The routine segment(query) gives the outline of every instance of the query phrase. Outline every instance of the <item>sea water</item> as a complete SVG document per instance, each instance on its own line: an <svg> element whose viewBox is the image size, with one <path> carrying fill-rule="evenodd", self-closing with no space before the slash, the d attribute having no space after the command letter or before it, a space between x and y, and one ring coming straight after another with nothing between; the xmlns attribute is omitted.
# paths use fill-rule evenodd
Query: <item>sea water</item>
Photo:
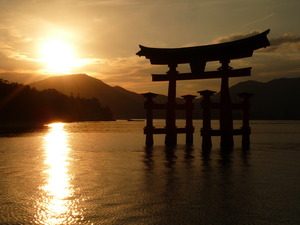
<svg viewBox="0 0 300 225"><path fill-rule="evenodd" d="M249 149L241 149L241 136L234 137L236 147L231 151L220 151L220 137L213 137L213 149L209 152L202 151L201 146L200 130L202 121L195 121L194 146L185 147L185 138L183 134L178 135L178 146L168 149L164 145L164 135L154 135L154 147L146 149L143 128L146 121L122 121L100 122L62 123L51 124L42 129L25 132L3 134L0 138L0 224L170 224L237 225L284 224L295 225L300 223L300 121L252 121L251 145ZM155 126L164 127L164 120L155 120ZM178 121L177 127L184 127L184 121ZM234 125L237 129L241 125L240 121L235 121ZM213 120L213 128L218 129L218 122Z"/></svg>

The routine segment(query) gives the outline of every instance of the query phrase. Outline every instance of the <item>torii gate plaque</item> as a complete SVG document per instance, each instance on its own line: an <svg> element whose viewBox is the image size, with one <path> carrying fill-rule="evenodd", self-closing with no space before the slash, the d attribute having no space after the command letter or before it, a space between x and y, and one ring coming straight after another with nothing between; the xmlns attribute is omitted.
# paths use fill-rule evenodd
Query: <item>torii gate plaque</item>
<svg viewBox="0 0 300 225"><path fill-rule="evenodd" d="M177 48L151 48L140 45L140 51L136 53L139 56L144 56L149 59L151 64L158 65L168 65L169 71L165 74L152 74L152 81L169 81L168 92L168 97L166 117L166 136L165 143L168 145L176 144L177 140L176 123L176 118L175 114L176 106L176 81L179 80L205 79L214 78L221 78L220 105L220 126L221 146L228 147L233 146L233 130L232 105L229 90L229 77L251 76L251 67L238 69L234 69L229 66L230 60L250 57L253 55L253 51L270 45L267 36L270 30L266 30L265 32L246 38L235 41L217 44L193 47ZM210 61L218 61L221 63L221 67L216 71L205 71L206 62ZM176 69L179 64L190 64L191 73L179 73Z"/></svg>

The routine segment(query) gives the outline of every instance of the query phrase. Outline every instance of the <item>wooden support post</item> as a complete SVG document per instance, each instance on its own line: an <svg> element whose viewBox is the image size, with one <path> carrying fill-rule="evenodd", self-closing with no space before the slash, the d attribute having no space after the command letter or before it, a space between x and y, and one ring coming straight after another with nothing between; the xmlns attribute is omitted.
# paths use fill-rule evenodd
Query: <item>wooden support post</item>
<svg viewBox="0 0 300 225"><path fill-rule="evenodd" d="M203 111L203 126L201 130L202 140L202 148L205 149L211 149L212 146L211 135L211 96L216 92L208 90L203 90L205 91L199 91L200 94L203 98L201 104Z"/></svg>
<svg viewBox="0 0 300 225"><path fill-rule="evenodd" d="M221 140L221 144L220 142L221 147L225 147L225 148L234 146L233 135L233 123L232 110L232 106L230 94L229 89L229 79L228 74L229 74L231 69L232 69L229 65L230 60L223 60L221 61L222 65L219 69L222 73L221 83L220 100L220 120Z"/></svg>
<svg viewBox="0 0 300 225"><path fill-rule="evenodd" d="M168 145L176 145L177 143L176 119L176 110L175 112L176 106L176 77L178 73L178 71L176 71L177 64L169 64L169 71L167 72L167 76L169 77L168 98L166 116L166 131L165 144Z"/></svg>
<svg viewBox="0 0 300 225"><path fill-rule="evenodd" d="M250 145L250 139L251 129L249 123L249 119L250 103L249 98L254 94L248 93L242 93L238 94L242 99L242 105L243 115L242 136L242 147L249 147Z"/></svg>
<svg viewBox="0 0 300 225"><path fill-rule="evenodd" d="M146 127L144 128L144 132L146 135L146 146L152 146L154 142L153 139L154 128L153 123L153 113L154 103L153 98L157 96L158 95L150 92L148 93L141 94L146 98L146 102L144 103L144 107L146 110Z"/></svg>
<svg viewBox="0 0 300 225"><path fill-rule="evenodd" d="M193 112L194 108L193 99L195 99L196 96L194 95L183 95L185 96L181 96L186 100L186 135L186 145L192 145L193 143L193 135L194 131L193 120Z"/></svg>

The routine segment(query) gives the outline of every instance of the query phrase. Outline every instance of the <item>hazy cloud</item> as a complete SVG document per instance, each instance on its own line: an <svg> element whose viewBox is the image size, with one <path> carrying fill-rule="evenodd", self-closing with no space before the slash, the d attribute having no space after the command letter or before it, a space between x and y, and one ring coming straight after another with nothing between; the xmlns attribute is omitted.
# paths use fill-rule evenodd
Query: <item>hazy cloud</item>
<svg viewBox="0 0 300 225"><path fill-rule="evenodd" d="M273 38L271 39L272 45L280 45L286 43L299 43L300 41L300 35L296 35L288 33L287 33L277 38Z"/></svg>
<svg viewBox="0 0 300 225"><path fill-rule="evenodd" d="M268 81L275 78L286 77L295 77L300 76L300 35L290 33L286 33L276 37L272 37L272 31L268 36L271 46L259 50L254 53L253 57L236 60L232 60L231 64L235 68L252 67L252 74L251 78L255 80L262 81ZM233 41L245 38L261 33L262 31L255 30L244 34L234 34L218 38L213 43L219 43Z"/></svg>
<svg viewBox="0 0 300 225"><path fill-rule="evenodd" d="M262 32L260 31L255 30L248 33L244 34L237 33L239 34L232 34L227 36L221 37L215 40L214 43L220 43L233 41L246 38L256 35Z"/></svg>
<svg viewBox="0 0 300 225"><path fill-rule="evenodd" d="M17 56L19 57L8 57L5 55L1 53L0 54L0 72L4 72L8 71L12 72L15 71L30 72L34 73L35 71L39 70L41 65L36 61L23 57Z"/></svg>
<svg viewBox="0 0 300 225"><path fill-rule="evenodd" d="M278 49L279 46L286 45L292 45L295 49L295 47L299 48L300 46L300 35L293 34L289 33L285 33L278 37L268 37L269 40L271 45L269 46L265 49L260 50L260 52L271 52L277 49ZM242 34L232 34L227 36L221 37L215 40L214 43L220 43L233 41L249 37L256 35L262 32L263 31L259 31L255 30L248 33Z"/></svg>
<svg viewBox="0 0 300 225"><path fill-rule="evenodd" d="M281 46L283 46L286 48L282 50L289 51L293 51L291 52L299 51L299 55L300 53L300 35L297 35L289 33L286 33L278 37L270 39L271 47L268 49L266 49L266 52L272 52L276 50Z"/></svg>
<svg viewBox="0 0 300 225"><path fill-rule="evenodd" d="M153 72L153 68L151 64L145 60L136 56L131 57L123 58L116 58L102 61L101 64L88 65L84 68L84 72L85 71L89 70L94 72L94 76L113 86L117 86L121 84L122 87L135 91L139 92L143 92L147 86L153 86L151 79L151 72Z"/></svg>

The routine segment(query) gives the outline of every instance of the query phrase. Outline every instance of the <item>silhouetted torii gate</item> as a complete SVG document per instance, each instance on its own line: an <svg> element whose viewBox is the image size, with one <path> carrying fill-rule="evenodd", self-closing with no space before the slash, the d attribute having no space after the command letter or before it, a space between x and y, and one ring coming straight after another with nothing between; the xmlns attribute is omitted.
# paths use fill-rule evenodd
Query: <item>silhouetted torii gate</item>
<svg viewBox="0 0 300 225"><path fill-rule="evenodd" d="M267 36L270 30L266 30L266 31L251 37L229 42L217 44L193 47L175 48L151 48L140 45L140 51L136 53L139 56L144 56L149 59L151 64L158 65L168 65L169 71L164 74L152 74L152 81L169 81L168 92L168 101L166 105L166 127L164 132L166 133L165 144L170 145L176 144L177 140L177 132L175 111L177 107L176 100L176 81L179 80L205 79L216 78L221 78L220 105L219 104L220 114L220 130L219 134L221 137L221 146L229 147L233 146L233 136L234 132L233 128L232 109L232 105L229 90L229 77L251 76L251 67L235 69L229 66L230 60L250 57L253 55L253 51L270 45ZM206 63L210 61L218 61L221 63L221 67L216 71L205 71ZM179 73L176 69L179 64L190 64L191 73ZM211 128L207 126L207 130L203 132L209 133ZM145 95L149 100L151 94ZM208 93L202 92L203 96Z"/></svg>

